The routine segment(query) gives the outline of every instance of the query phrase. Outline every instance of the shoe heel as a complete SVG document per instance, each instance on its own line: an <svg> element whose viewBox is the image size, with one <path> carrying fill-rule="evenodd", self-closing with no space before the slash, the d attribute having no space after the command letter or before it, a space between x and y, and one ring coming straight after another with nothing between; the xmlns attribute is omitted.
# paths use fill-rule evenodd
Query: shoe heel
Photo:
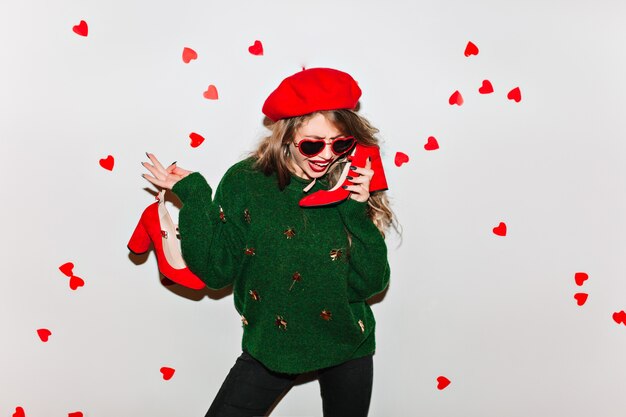
<svg viewBox="0 0 626 417"><path fill-rule="evenodd" d="M372 192L386 190L388 189L388 185L382 163L382 159L379 154L372 158L371 168L374 172L370 185L369 191Z"/></svg>
<svg viewBox="0 0 626 417"><path fill-rule="evenodd" d="M127 246L130 251L137 254L141 254L146 252L149 249L151 241L149 235L144 226L142 221L140 220L135 229L129 241Z"/></svg>

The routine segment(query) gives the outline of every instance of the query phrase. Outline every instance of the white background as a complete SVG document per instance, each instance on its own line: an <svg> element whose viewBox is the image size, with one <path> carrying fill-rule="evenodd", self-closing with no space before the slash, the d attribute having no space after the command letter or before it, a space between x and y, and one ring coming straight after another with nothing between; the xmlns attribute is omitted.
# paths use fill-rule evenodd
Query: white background
<svg viewBox="0 0 626 417"><path fill-rule="evenodd" d="M379 128L393 207L403 228L402 241L391 232L388 241L392 270L391 285L383 300L373 305L378 323L372 417L414 416L519 417L616 417L626 415L626 326L613 322L612 313L626 309L626 197L625 133L626 3L612 0L408 1L186 1L3 1L0 5L0 153L2 157L0 335L0 416L10 416L21 405L29 416L63 416L80 409L86 416L203 416L240 350L241 327L230 296L162 286L153 253L142 263L130 258L126 245L143 209L154 201L141 175L145 151L203 174L215 186L226 169L250 151L265 133L260 110L265 98L283 78L305 67L333 67L351 73L363 89L361 112ZM271 416L321 416L321 403L317 381L292 388ZM70 260L87 284L73 292L57 267ZM198 59L185 65L180 58L184 46L198 51ZM89 37L77 36L71 29L82 19L89 24ZM188 144L191 131L202 134L207 140L195 150ZM256 39L263 41L264 56L253 56L246 50ZM481 96L477 90L484 78L492 81L495 93ZM215 84L221 97L215 102L202 97L209 84ZM116 161L112 172L102 169L97 162L111 153ZM463 106L449 106L448 97L457 89L464 95ZM408 153L411 161L398 168L393 162L396 151ZM507 99L507 92L518 85L523 95L519 104ZM440 149L427 152L423 146L430 135L438 138ZM480 47L478 56L463 56L468 40ZM177 369L170 382L160 378L162 365ZM506 238L491 233L501 220L509 226ZM49 341L43 344L35 333L41 327L53 331ZM576 271L588 272L589 278L581 288L573 280ZM453 381L442 392L435 387L439 374ZM586 304L579 307L573 297L578 291L590 294Z"/></svg>

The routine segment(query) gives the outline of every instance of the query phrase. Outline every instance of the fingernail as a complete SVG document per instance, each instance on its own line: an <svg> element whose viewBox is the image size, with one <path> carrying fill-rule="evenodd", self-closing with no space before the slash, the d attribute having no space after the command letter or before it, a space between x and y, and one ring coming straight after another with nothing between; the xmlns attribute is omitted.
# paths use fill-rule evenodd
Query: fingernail
<svg viewBox="0 0 626 417"><path fill-rule="evenodd" d="M178 162L176 161L174 161L174 162L170 164L171 165L169 166L174 165Z"/></svg>
<svg viewBox="0 0 626 417"><path fill-rule="evenodd" d="M348 186L347 185L343 185L342 187L343 189L347 189Z"/></svg>
<svg viewBox="0 0 626 417"><path fill-rule="evenodd" d="M355 170L358 168L355 166L350 166L350 170Z"/></svg>
<svg viewBox="0 0 626 417"><path fill-rule="evenodd" d="M351 176L350 176L345 177L349 180L353 180L354 178Z"/></svg>
<svg viewBox="0 0 626 417"><path fill-rule="evenodd" d="M144 178L145 178L145 174L141 174L141 177Z"/></svg>
<svg viewBox="0 0 626 417"><path fill-rule="evenodd" d="M147 152L145 153L148 158L149 158L149 153Z"/></svg>

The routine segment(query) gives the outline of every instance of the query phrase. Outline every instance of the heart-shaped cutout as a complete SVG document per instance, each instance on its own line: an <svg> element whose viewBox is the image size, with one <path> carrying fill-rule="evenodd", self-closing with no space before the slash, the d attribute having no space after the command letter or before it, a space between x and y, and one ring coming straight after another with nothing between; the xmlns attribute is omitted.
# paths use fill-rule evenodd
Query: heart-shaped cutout
<svg viewBox="0 0 626 417"><path fill-rule="evenodd" d="M574 278L575 278L575 282L578 286L582 286L584 282L588 279L588 274L584 272L576 272Z"/></svg>
<svg viewBox="0 0 626 417"><path fill-rule="evenodd" d="M159 370L162 374L164 380L170 380L173 376L175 372L175 369L168 367L163 367Z"/></svg>
<svg viewBox="0 0 626 417"><path fill-rule="evenodd" d="M465 56L468 57L472 55L476 55L480 52L479 51L478 47L474 44L470 40L466 46L464 53Z"/></svg>
<svg viewBox="0 0 626 417"><path fill-rule="evenodd" d="M395 165L399 167L405 163L409 162L409 156L406 154L402 152L397 152L395 156L394 161Z"/></svg>
<svg viewBox="0 0 626 417"><path fill-rule="evenodd" d="M479 89L479 93L482 94L489 94L494 92L493 86L489 80L483 80L481 87Z"/></svg>
<svg viewBox="0 0 626 417"><path fill-rule="evenodd" d="M52 333L51 332L50 330L43 328L37 330L37 333L42 342L47 342Z"/></svg>
<svg viewBox="0 0 626 417"><path fill-rule="evenodd" d="M17 407L16 408L15 413L11 416L14 417L25 417L25 412L23 408L19 406Z"/></svg>
<svg viewBox="0 0 626 417"><path fill-rule="evenodd" d="M208 89L203 93L203 96L207 99L213 100L217 100L218 98L218 93L217 88L213 85L209 85Z"/></svg>
<svg viewBox="0 0 626 417"><path fill-rule="evenodd" d="M437 389L442 390L449 386L451 382L449 379L444 376L441 376L437 377Z"/></svg>
<svg viewBox="0 0 626 417"><path fill-rule="evenodd" d="M114 166L114 157L111 155L106 156L108 157L99 160L99 163L101 167L107 170L112 171Z"/></svg>
<svg viewBox="0 0 626 417"><path fill-rule="evenodd" d="M73 27L73 32L79 35L84 37L88 36L88 27L87 23L83 20L81 20L79 24L74 26Z"/></svg>
<svg viewBox="0 0 626 417"><path fill-rule="evenodd" d="M580 306L584 305L588 298L588 294L586 293L576 293L574 296L575 300L576 299L578 306Z"/></svg>
<svg viewBox="0 0 626 417"><path fill-rule="evenodd" d="M427 142L424 146L424 149L428 151L439 149L439 145L438 142L435 137L431 136L429 137L428 138Z"/></svg>
<svg viewBox="0 0 626 417"><path fill-rule="evenodd" d="M509 91L508 95L507 93L507 97L509 100L513 100L516 102L520 102L521 100L521 91L519 87L517 87Z"/></svg>
<svg viewBox="0 0 626 417"><path fill-rule="evenodd" d="M463 98L461 94L457 89L450 97L449 100L449 104L452 105L456 105L461 106L464 102Z"/></svg>
<svg viewBox="0 0 626 417"><path fill-rule="evenodd" d="M73 275L73 271L74 265L72 262L67 262L60 266L59 269L63 274L69 277L70 277Z"/></svg>
<svg viewBox="0 0 626 417"><path fill-rule="evenodd" d="M505 223L504 222L500 222L498 226L493 228L493 233L499 236L506 236L507 232L507 227Z"/></svg>
<svg viewBox="0 0 626 417"><path fill-rule="evenodd" d="M72 290L75 290L80 287L84 286L85 283L83 279L77 276L72 275L70 278L69 285Z"/></svg>
<svg viewBox="0 0 626 417"><path fill-rule="evenodd" d="M613 313L613 315L612 316L614 321L618 324L622 324L626 325L626 313L623 309L622 311Z"/></svg>
<svg viewBox="0 0 626 417"><path fill-rule="evenodd" d="M191 147L195 148L199 146L204 142L205 138L202 136L194 132L192 132L189 136L189 137L191 140Z"/></svg>
<svg viewBox="0 0 626 417"><path fill-rule="evenodd" d="M182 59L184 63L188 64L191 60L195 60L198 56L195 50L192 49L187 47L184 47L182 55Z"/></svg>
<svg viewBox="0 0 626 417"><path fill-rule="evenodd" d="M254 44L248 48L248 50L252 55L261 56L263 55L263 46L260 40L255 40Z"/></svg>

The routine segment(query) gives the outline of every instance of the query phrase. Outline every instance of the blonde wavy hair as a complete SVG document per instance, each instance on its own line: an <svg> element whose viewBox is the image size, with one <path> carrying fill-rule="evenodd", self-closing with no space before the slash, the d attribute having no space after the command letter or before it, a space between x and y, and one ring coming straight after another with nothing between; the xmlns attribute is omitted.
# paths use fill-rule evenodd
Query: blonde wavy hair
<svg viewBox="0 0 626 417"><path fill-rule="evenodd" d="M307 121L320 112L345 135L355 137L358 143L369 146L378 145L379 141L376 136L379 131L366 119L353 111L341 109L342 110L321 111L267 123L266 125L270 131L270 135L262 139L259 145L252 155L256 160L255 167L267 175L276 174L278 181L278 187L282 190L290 183L292 172L290 165L290 157L289 145L293 142L297 130ZM386 191L379 191L371 194L368 200L368 214L383 236L391 225L398 231L395 217L390 207ZM342 170L338 168L348 161L344 160L334 164L328 174L328 181L332 184L336 183Z"/></svg>

